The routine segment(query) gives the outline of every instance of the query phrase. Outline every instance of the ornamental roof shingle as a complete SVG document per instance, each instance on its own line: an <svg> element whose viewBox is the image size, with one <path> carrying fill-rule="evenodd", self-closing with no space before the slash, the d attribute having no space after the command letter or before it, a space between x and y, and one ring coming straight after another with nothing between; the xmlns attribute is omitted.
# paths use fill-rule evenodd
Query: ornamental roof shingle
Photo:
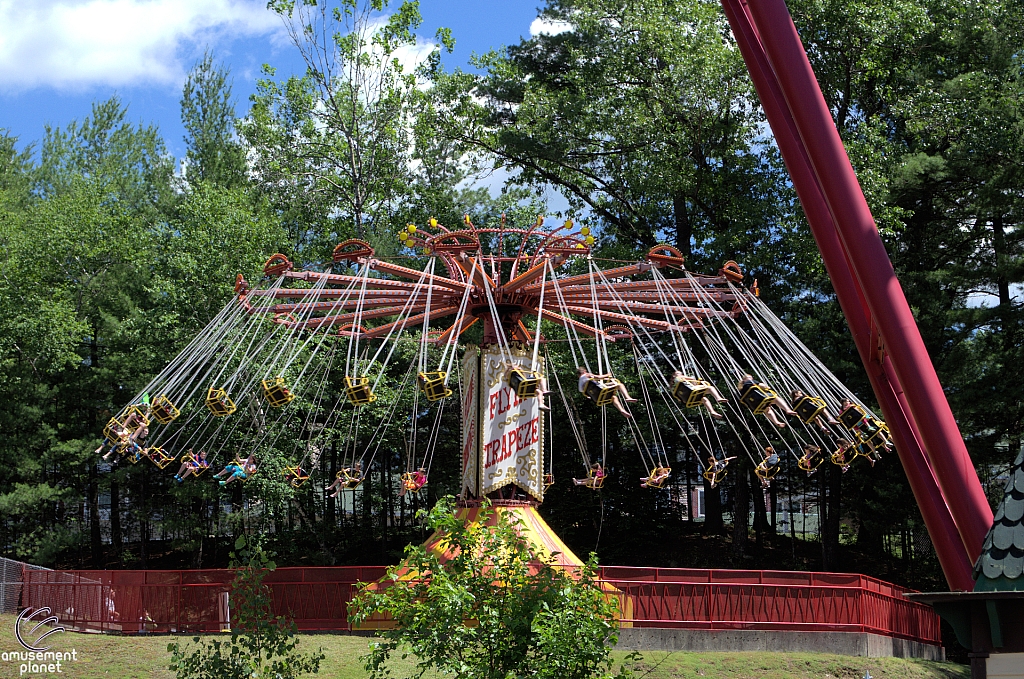
<svg viewBox="0 0 1024 679"><path fill-rule="evenodd" d="M996 509L993 524L984 541L982 551L975 565L974 574L976 582L975 591L1010 590L1024 589L1024 539L1024 448L1015 461L1004 492L1004 497Z"/></svg>

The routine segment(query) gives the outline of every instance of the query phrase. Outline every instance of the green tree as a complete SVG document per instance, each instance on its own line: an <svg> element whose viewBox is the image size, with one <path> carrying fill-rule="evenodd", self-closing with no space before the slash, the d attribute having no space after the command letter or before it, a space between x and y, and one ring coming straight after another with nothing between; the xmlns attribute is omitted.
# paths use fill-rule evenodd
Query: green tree
<svg viewBox="0 0 1024 679"><path fill-rule="evenodd" d="M430 670L460 678L503 679L510 676L585 678L610 675L610 646L616 641L615 604L595 580L595 560L575 572L550 564L520 532L520 527L505 514L486 508L475 523L465 523L456 513L451 497L440 501L426 516L427 526L442 537L440 544L451 557L443 559L420 545L409 546L403 563L390 568L381 583L364 586L351 605L351 621L361 624L374 615L387 614L396 626L371 646L365 665L374 677L390 676L389 661L394 653L409 651L417 658L418 677ZM630 675L621 668L618 676Z"/></svg>
<svg viewBox="0 0 1024 679"><path fill-rule="evenodd" d="M275 197L277 206L296 223L291 225L293 242L298 246L316 245L323 250L349 235L376 240L391 226L391 216L407 196L412 130L411 104L416 97L417 69L399 62L398 49L417 46L415 30L422 22L416 2L402 2L391 15L380 16L390 3L384 0L342 0L336 4L306 0L277 0L269 6L286 19L289 32L306 65L305 76L273 81L274 69L265 66L265 78L261 79L242 133L255 152L254 170L259 181ZM439 31L438 36L449 50L452 44L446 31ZM424 68L436 67L437 54L426 57ZM331 223L325 228L318 221Z"/></svg>
<svg viewBox="0 0 1024 679"><path fill-rule="evenodd" d="M449 118L444 134L476 145L490 153L513 174L513 181L528 186L553 185L566 196L574 210L587 209L628 242L649 246L660 240L671 240L688 256L692 249L713 259L728 250L741 257L768 240L778 217L779 174L768 157L758 151L761 112L750 103L753 97L739 52L724 39L729 30L718 3L700 0L672 4L656 0L622 4L605 0L553 0L544 6L539 17L566 30L553 35L542 34L501 51L489 53L475 62L487 72L478 76L460 72L437 78L437 86L448 91L458 115Z"/></svg>
<svg viewBox="0 0 1024 679"><path fill-rule="evenodd" d="M246 182L247 169L244 149L235 137L235 112L230 74L227 68L218 66L210 52L206 52L203 57L190 72L183 88L181 103L182 121L186 131L185 140L187 147L185 173L189 184L204 182L227 188L238 186Z"/></svg>
<svg viewBox="0 0 1024 679"><path fill-rule="evenodd" d="M296 626L281 616L274 616L270 588L263 583L266 575L277 567L258 542L248 544L244 537L238 537L231 557L236 573L231 590L234 617L230 642L214 638L193 637L193 645L183 647L179 641L168 644L167 650L172 656L170 667L179 679L290 679L319 671L320 662L326 657L321 651L305 654L298 651L299 639L295 637Z"/></svg>

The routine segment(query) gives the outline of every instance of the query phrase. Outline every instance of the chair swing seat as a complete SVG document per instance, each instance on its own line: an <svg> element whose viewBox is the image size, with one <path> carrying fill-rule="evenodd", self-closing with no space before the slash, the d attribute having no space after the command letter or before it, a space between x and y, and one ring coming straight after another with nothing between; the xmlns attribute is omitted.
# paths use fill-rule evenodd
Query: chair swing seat
<svg viewBox="0 0 1024 679"><path fill-rule="evenodd" d="M404 472L401 476L402 487L408 492L417 493L426 485L426 480L417 480L415 472Z"/></svg>
<svg viewBox="0 0 1024 679"><path fill-rule="evenodd" d="M683 380L676 383L673 388L672 394L673 398L687 408L695 408L701 405L703 400L710 392L712 386L708 381L693 379L695 380Z"/></svg>
<svg viewBox="0 0 1024 679"><path fill-rule="evenodd" d="M771 467L764 466L759 464L755 469L755 474L760 478L766 480L771 480L780 472L780 465L776 465Z"/></svg>
<svg viewBox="0 0 1024 679"><path fill-rule="evenodd" d="M514 368L509 372L508 379L509 385L519 398L535 398L540 387L542 378L540 374L535 372L525 370L521 368Z"/></svg>
<svg viewBox="0 0 1024 679"><path fill-rule="evenodd" d="M707 469L701 475L707 480L712 487L717 486L724 479L728 472L725 470L716 471L712 469Z"/></svg>
<svg viewBox="0 0 1024 679"><path fill-rule="evenodd" d="M309 480L310 476L303 471L300 466L286 466L282 472L291 487L297 489L301 487Z"/></svg>
<svg viewBox="0 0 1024 679"><path fill-rule="evenodd" d="M803 396L793 405L793 409L797 414L798 418L805 423L809 424L824 413L826 406L825 402L820 398L813 396Z"/></svg>
<svg viewBox="0 0 1024 679"><path fill-rule="evenodd" d="M543 476L543 487L546 489L554 485L555 482L553 474L549 473L545 473Z"/></svg>
<svg viewBox="0 0 1024 679"><path fill-rule="evenodd" d="M154 400L151 407L152 415L160 424L168 424L172 422L180 416L180 411L166 395L161 395Z"/></svg>
<svg viewBox="0 0 1024 679"><path fill-rule="evenodd" d="M151 447L146 449L143 453L148 458L160 469L164 469L176 460L176 455L169 455L164 449L157 447Z"/></svg>
<svg viewBox="0 0 1024 679"><path fill-rule="evenodd" d="M134 404L127 407L121 414L121 418L123 422L127 423L130 421L134 423L130 426L149 426L150 422L148 415L137 405Z"/></svg>
<svg viewBox="0 0 1024 679"><path fill-rule="evenodd" d="M350 377L346 376L344 380L347 398L352 405L358 406L373 403L377 398L369 386L369 377Z"/></svg>
<svg viewBox="0 0 1024 679"><path fill-rule="evenodd" d="M611 403L616 396L620 384L618 380L614 379L603 379L599 380L589 380L585 385L584 395L591 400L598 406L605 406Z"/></svg>
<svg viewBox="0 0 1024 679"><path fill-rule="evenodd" d="M145 458L148 458L147 449L143 449L139 447L134 450L135 451L129 453L126 448L122 454L126 454L128 460L132 465L136 464Z"/></svg>
<svg viewBox="0 0 1024 679"><path fill-rule="evenodd" d="M420 372L417 377L418 386L426 398L428 402L435 402L451 396L454 392L446 386L447 373L443 371L434 371L430 372Z"/></svg>
<svg viewBox="0 0 1024 679"><path fill-rule="evenodd" d="M645 481L646 487L659 489L663 487L664 482L668 479L671 474L671 468L660 467L656 467Z"/></svg>
<svg viewBox="0 0 1024 679"><path fill-rule="evenodd" d="M814 472L824 461L820 454L810 458L806 457L801 457L798 461L798 467L802 470L808 473Z"/></svg>
<svg viewBox="0 0 1024 679"><path fill-rule="evenodd" d="M589 476L590 482L585 485L593 490L600 490L603 486L606 476L607 475L603 474L599 476Z"/></svg>
<svg viewBox="0 0 1024 679"><path fill-rule="evenodd" d="M753 384L746 387L741 394L740 398L740 402L754 414L759 415L765 413L777 398L777 394L771 389L757 384Z"/></svg>
<svg viewBox="0 0 1024 679"><path fill-rule="evenodd" d="M272 407L276 408L280 408L294 400L295 396L288 388L283 377L279 376L271 380L262 380L262 391L265 398Z"/></svg>
<svg viewBox="0 0 1024 679"><path fill-rule="evenodd" d="M225 389L211 387L208 391L205 404L212 414L216 417L223 417L231 414L235 412L237 408L236 404L229 398Z"/></svg>
<svg viewBox="0 0 1024 679"><path fill-rule="evenodd" d="M128 435L126 432L127 431L122 421L115 417L112 417L105 426L103 432L104 437L112 443L116 444L124 442Z"/></svg>
<svg viewBox="0 0 1024 679"><path fill-rule="evenodd" d="M866 415L863 409L855 403L843 409L839 414L839 419L843 426L851 430L855 430L860 423L865 419Z"/></svg>
<svg viewBox="0 0 1024 679"><path fill-rule="evenodd" d="M885 423L872 418L866 418L862 423L866 425L860 429L856 430L857 435L863 445L865 445L873 451L878 448L883 448L888 446L891 442L889 429Z"/></svg>
<svg viewBox="0 0 1024 679"><path fill-rule="evenodd" d="M191 475L197 477L202 475L210 467L209 460L204 463L200 463L198 456L193 453L187 453L182 459L182 461L188 463L192 469Z"/></svg>

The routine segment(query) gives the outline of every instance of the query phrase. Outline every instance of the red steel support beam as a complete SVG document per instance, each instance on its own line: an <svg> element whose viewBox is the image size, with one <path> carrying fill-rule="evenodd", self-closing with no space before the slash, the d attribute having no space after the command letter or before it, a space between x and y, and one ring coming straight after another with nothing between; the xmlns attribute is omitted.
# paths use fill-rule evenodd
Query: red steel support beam
<svg viewBox="0 0 1024 679"><path fill-rule="evenodd" d="M972 561L980 552L982 542L992 522L992 512L891 263L789 13L783 0L759 0L749 5L750 16L790 112L810 164L828 206L867 305L881 335L930 462L967 551Z"/></svg>
<svg viewBox="0 0 1024 679"><path fill-rule="evenodd" d="M828 207L797 134L795 126L764 53L760 40L740 0L723 0L723 5L803 207L859 352L883 412L896 440L896 447L929 532L948 583L952 589L972 589L971 562L961 540L948 538L958 531L926 458L912 422L908 417L901 400L902 392L889 381L884 365L877 361L871 345L870 315L839 238Z"/></svg>

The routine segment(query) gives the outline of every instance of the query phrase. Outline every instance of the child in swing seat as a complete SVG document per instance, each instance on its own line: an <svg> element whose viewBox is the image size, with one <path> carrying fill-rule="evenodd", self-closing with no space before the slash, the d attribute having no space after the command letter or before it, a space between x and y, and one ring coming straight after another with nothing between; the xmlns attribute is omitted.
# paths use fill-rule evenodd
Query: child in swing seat
<svg viewBox="0 0 1024 679"><path fill-rule="evenodd" d="M620 397L627 402L636 402L637 400L629 395L628 391L623 383L615 378L611 373L601 374L595 374L587 371L585 367L579 366L577 370L579 375L578 386L578 390L586 396L588 383L604 380L614 381L616 386L617 393L612 397L611 402L614 407L622 414L628 418L632 417L622 404Z"/></svg>
<svg viewBox="0 0 1024 679"><path fill-rule="evenodd" d="M672 376L672 386L674 389L677 384L698 382L698 379L676 370ZM706 396L701 399L701 403L713 419L724 419L724 415L715 410L709 397ZM717 403L723 403L727 401L713 385L710 385L707 393L714 397Z"/></svg>
<svg viewBox="0 0 1024 679"><path fill-rule="evenodd" d="M416 471L408 475L403 475L402 484L402 488L399 494L400 498L408 492L416 492L426 485L427 481L427 475L425 467L419 467Z"/></svg>
<svg viewBox="0 0 1024 679"><path fill-rule="evenodd" d="M184 459L178 471L173 477L180 485L186 477L193 474L197 475L202 470L208 468L210 464L208 460L206 451L201 450L198 455L194 454L192 449L189 449L188 454Z"/></svg>
<svg viewBox="0 0 1024 679"><path fill-rule="evenodd" d="M599 483L599 480L606 476L602 466L599 462L596 462L591 465L588 477L584 479L573 479L574 485L580 485L589 487L593 487Z"/></svg>
<svg viewBox="0 0 1024 679"><path fill-rule="evenodd" d="M253 453L243 461L236 453L234 462L226 466L224 470L215 475L215 478L222 479L217 482L221 487L231 483L236 479L245 480L256 471L256 465ZM225 481L223 477L227 477Z"/></svg>
<svg viewBox="0 0 1024 679"><path fill-rule="evenodd" d="M773 408L778 407L786 416L795 416L798 414L781 398L777 394L771 404L763 412L764 416L774 425L780 429L785 428L787 425L778 415ZM771 387L765 383L757 383L750 373L743 375L737 384L738 391L742 395L749 388L754 387L775 393Z"/></svg>
<svg viewBox="0 0 1024 679"><path fill-rule="evenodd" d="M356 460L351 468L346 467L337 472L336 477L333 483L324 490L327 491L335 490L329 497L336 497L345 489L352 489L357 487L362 480L362 476L361 461Z"/></svg>

